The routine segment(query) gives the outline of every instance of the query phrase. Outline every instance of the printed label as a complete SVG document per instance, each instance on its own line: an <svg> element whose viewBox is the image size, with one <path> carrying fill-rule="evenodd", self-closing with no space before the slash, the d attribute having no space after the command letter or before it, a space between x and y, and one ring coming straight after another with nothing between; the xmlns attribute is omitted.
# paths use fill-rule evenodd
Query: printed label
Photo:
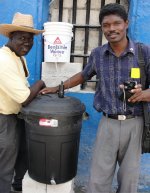
<svg viewBox="0 0 150 193"><path fill-rule="evenodd" d="M58 36L54 42L54 44L62 44L62 43L59 37Z"/></svg>
<svg viewBox="0 0 150 193"><path fill-rule="evenodd" d="M59 56L64 55L65 51L67 50L67 46L63 45L48 45L48 47L50 54L52 54L54 56Z"/></svg>
<svg viewBox="0 0 150 193"><path fill-rule="evenodd" d="M54 119L49 119L41 118L39 121L39 125L42 126L47 126L54 127L58 127L58 120Z"/></svg>
<svg viewBox="0 0 150 193"><path fill-rule="evenodd" d="M65 56L67 54L69 46L68 48L68 46L66 42L64 45L64 42L63 44L60 38L61 37L56 37L56 38L53 43L49 43L47 46L48 50L50 54L50 56L58 58L61 57Z"/></svg>

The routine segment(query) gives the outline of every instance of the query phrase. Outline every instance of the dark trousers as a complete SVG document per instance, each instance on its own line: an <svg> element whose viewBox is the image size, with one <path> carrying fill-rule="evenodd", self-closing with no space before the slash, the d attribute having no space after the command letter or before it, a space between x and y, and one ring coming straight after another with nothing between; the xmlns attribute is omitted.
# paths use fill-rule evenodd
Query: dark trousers
<svg viewBox="0 0 150 193"><path fill-rule="evenodd" d="M15 115L6 115L0 114L0 193L10 193L12 179L14 171L14 167L18 150L18 125L17 116Z"/></svg>
<svg viewBox="0 0 150 193"><path fill-rule="evenodd" d="M24 176L26 172L28 167L27 166L27 153L26 140L25 127L25 123L23 119L19 119L18 121L19 125L19 129L20 128L18 133L19 135L19 148L17 157L15 165L15 169L13 183L12 185L17 188L21 188L22 186L22 181Z"/></svg>

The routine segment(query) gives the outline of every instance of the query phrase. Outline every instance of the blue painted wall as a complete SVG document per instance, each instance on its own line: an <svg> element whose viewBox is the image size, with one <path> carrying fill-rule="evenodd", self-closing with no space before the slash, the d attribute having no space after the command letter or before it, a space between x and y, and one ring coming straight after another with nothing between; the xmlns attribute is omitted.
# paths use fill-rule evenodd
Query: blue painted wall
<svg viewBox="0 0 150 193"><path fill-rule="evenodd" d="M150 22L150 0L130 0L129 18L129 35L133 40L142 42L146 44L150 44L150 26L149 28Z"/></svg>
<svg viewBox="0 0 150 193"><path fill-rule="evenodd" d="M34 27L39 29L43 29L43 23L47 21L48 20L49 6L49 0L21 0L17 1L11 0L1 0L0 3L0 23L11 23L14 13L19 12L26 14L32 14L34 18ZM30 84L34 83L36 80L40 79L41 75L41 66L43 59L43 40L42 35L39 35L34 37L34 45L33 47L27 56L26 56L30 74L29 80ZM0 36L0 46L5 45L8 39L1 35Z"/></svg>

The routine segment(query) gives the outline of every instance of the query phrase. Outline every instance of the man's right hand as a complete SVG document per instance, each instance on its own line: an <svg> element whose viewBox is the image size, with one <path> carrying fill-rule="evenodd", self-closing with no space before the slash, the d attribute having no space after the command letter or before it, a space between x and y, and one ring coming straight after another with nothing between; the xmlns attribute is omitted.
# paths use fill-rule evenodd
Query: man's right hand
<svg viewBox="0 0 150 193"><path fill-rule="evenodd" d="M80 72L76 74L75 75L68 79L64 82L64 90L67 89L68 89L83 83L84 81L84 77L83 77L81 72ZM59 90L59 86L55 86L57 87L47 87L39 91L41 92L38 93L42 94L53 93L57 93Z"/></svg>
<svg viewBox="0 0 150 193"><path fill-rule="evenodd" d="M57 93L59 89L58 86L56 87L45 87L44 89L40 90L39 94L43 94L52 93Z"/></svg>

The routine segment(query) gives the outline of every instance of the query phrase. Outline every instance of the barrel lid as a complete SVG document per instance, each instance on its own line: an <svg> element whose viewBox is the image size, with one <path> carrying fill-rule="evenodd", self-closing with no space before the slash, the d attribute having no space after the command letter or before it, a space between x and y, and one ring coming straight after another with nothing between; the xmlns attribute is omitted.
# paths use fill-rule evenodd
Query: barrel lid
<svg viewBox="0 0 150 193"><path fill-rule="evenodd" d="M85 107L83 103L78 99L74 97L66 96L63 97L65 98L59 98L57 94L47 94L45 95L38 95L30 104L25 107L22 107L21 112L22 115L26 115L45 116L61 115L68 116L79 115L81 114L85 111Z"/></svg>

